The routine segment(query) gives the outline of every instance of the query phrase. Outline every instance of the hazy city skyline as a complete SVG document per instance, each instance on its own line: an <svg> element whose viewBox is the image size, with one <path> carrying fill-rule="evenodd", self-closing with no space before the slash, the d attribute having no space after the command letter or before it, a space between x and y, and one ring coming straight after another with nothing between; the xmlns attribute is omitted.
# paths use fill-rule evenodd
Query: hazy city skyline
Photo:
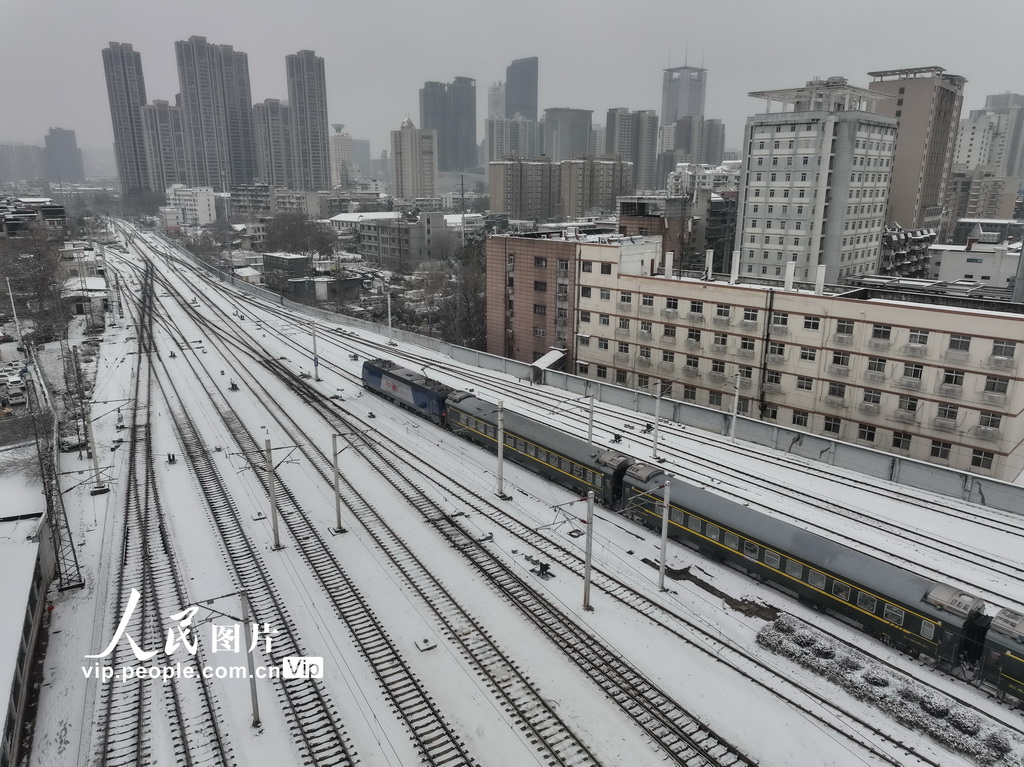
<svg viewBox="0 0 1024 767"><path fill-rule="evenodd" d="M953 33L950 21L961 16L962 5L945 0L930 3L924 15L919 4L894 5L866 0L852 10L798 0L782 14L754 8L740 28L732 4L694 6L658 1L646 3L636 15L637 30L607 24L598 5L583 16L571 6L523 2L511 14L456 0L424 5L337 6L306 1L283 6L228 0L213 6L185 0L171 14L143 15L138 4L117 0L64 5L43 17L32 6L8 5L0 35L0 64L9 75L4 84L5 107L0 113L0 140L41 144L49 127L60 126L75 131L81 148L110 150L113 138L100 51L112 41L131 43L142 56L148 99L173 100L178 88L173 43L197 35L248 54L254 104L269 98L287 99L283 57L310 48L325 59L329 120L346 124L346 133L371 141L374 157L389 146L389 136L408 115L417 120L419 90L428 79L447 82L460 75L477 80L478 139L486 112L486 87L505 78L505 68L515 59L539 56L539 108L568 107L592 110L599 125L610 107L660 110L662 69L687 63L708 68L705 116L725 121L727 147L738 147L746 116L764 110L748 91L798 86L814 76L842 75L855 85L867 86L871 70L915 66L940 66L967 79L963 112L982 107L986 95L1024 89L1024 64L1006 52L1014 49L1016 22L1024 20L1024 9L1011 2L980 3L972 15L987 22L966 33Z"/></svg>

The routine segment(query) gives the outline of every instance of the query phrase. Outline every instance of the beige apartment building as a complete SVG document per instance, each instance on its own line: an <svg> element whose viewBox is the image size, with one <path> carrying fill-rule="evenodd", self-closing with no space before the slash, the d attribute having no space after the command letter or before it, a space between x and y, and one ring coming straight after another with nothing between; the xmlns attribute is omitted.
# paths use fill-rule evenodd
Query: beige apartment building
<svg viewBox="0 0 1024 767"><path fill-rule="evenodd" d="M1024 464L1022 452L1024 389L1018 387L1020 353L1017 340L1024 337L1024 315L1020 306L938 295L913 296L862 288L838 294L783 288L783 284L748 284L666 277L660 273L656 240L646 244L647 251L629 241L604 240L578 243L574 268L578 281L574 358L577 375L644 390L661 381L663 394L683 401L730 411L737 391L739 412L765 421L1006 480L1015 478Z"/></svg>

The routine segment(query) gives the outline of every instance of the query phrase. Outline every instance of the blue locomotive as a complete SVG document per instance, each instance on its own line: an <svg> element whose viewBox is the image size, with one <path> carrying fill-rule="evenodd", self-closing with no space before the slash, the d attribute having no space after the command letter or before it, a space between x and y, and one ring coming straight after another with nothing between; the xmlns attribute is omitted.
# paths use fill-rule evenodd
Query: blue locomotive
<svg viewBox="0 0 1024 767"><path fill-rule="evenodd" d="M615 450L597 447L538 421L506 410L504 414L504 457L581 495L593 489L600 504L655 530L660 530L666 480L672 482L669 537L772 584L819 610L830 613L907 652L935 659L942 667L991 684L1002 693L1024 701L1024 615L1004 608L994 616L985 615L983 600L954 587L909 573L887 562L766 515L668 475L660 466L644 463ZM384 359L364 363L363 386L429 419L468 440L496 453L499 427L497 405L402 368Z"/></svg>

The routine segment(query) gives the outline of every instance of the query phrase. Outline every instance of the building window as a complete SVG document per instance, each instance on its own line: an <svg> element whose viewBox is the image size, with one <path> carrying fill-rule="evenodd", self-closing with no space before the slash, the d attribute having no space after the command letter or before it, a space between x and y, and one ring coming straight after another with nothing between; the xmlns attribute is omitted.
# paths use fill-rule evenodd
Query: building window
<svg viewBox="0 0 1024 767"><path fill-rule="evenodd" d="M699 369L699 357L692 355L687 355L685 362L686 367L695 370Z"/></svg>
<svg viewBox="0 0 1024 767"><path fill-rule="evenodd" d="M698 329L690 328L687 333L687 340L698 343L701 341L701 330Z"/></svg>
<svg viewBox="0 0 1024 767"><path fill-rule="evenodd" d="M772 385L781 385L782 380L782 376L781 372L777 371L767 371L765 375L765 383Z"/></svg>
<svg viewBox="0 0 1024 767"><path fill-rule="evenodd" d="M666 309L671 310L678 310L678 298L666 298Z"/></svg>
<svg viewBox="0 0 1024 767"><path fill-rule="evenodd" d="M753 351L755 347L755 340L750 337L742 337L740 341L740 349L746 351Z"/></svg>
<svg viewBox="0 0 1024 767"><path fill-rule="evenodd" d="M958 406L944 403L939 403L937 410L937 418L956 420L958 416Z"/></svg>
<svg viewBox="0 0 1024 767"><path fill-rule="evenodd" d="M923 367L921 364L911 363L904 364L903 376L907 378L919 380L923 379Z"/></svg>
<svg viewBox="0 0 1024 767"><path fill-rule="evenodd" d="M719 392L709 392L709 406L720 407L722 404L722 394Z"/></svg>
<svg viewBox="0 0 1024 767"><path fill-rule="evenodd" d="M643 358L650 359L651 357L651 347L645 346L639 346L639 356Z"/></svg>
<svg viewBox="0 0 1024 767"><path fill-rule="evenodd" d="M591 312L587 311L581 311L580 316L580 323L587 323L591 322Z"/></svg>
<svg viewBox="0 0 1024 767"><path fill-rule="evenodd" d="M630 304L632 301L631 293L627 292L620 292L620 302L626 304Z"/></svg>
<svg viewBox="0 0 1024 767"><path fill-rule="evenodd" d="M1005 394L1008 390L1008 385L1009 379L1007 378L995 376L987 376L984 391L990 393L994 393Z"/></svg>
<svg viewBox="0 0 1024 767"><path fill-rule="evenodd" d="M869 357L867 367L868 371L880 373L885 373L886 367L886 360L883 358Z"/></svg>
<svg viewBox="0 0 1024 767"><path fill-rule="evenodd" d="M547 268L547 259L542 257L534 257L534 266L537 268Z"/></svg>
<svg viewBox="0 0 1024 767"><path fill-rule="evenodd" d="M691 385L684 385L683 390L682 399L685 401L696 401L696 387Z"/></svg>
<svg viewBox="0 0 1024 767"><path fill-rule="evenodd" d="M744 310L744 321L751 322L757 322L758 318L758 309L746 308Z"/></svg>
<svg viewBox="0 0 1024 767"><path fill-rule="evenodd" d="M662 361L666 363L674 363L674 352L668 351L662 351Z"/></svg>
<svg viewBox="0 0 1024 767"><path fill-rule="evenodd" d="M609 347L609 343L608 339L600 338L598 340L598 349L603 350L608 350Z"/></svg>
<svg viewBox="0 0 1024 767"><path fill-rule="evenodd" d="M788 325L788 314L780 312L774 312L772 318L772 326L787 327Z"/></svg>
<svg viewBox="0 0 1024 767"><path fill-rule="evenodd" d="M891 341L892 327L888 325L881 325L875 324L872 328L872 338L878 340Z"/></svg>
<svg viewBox="0 0 1024 767"><path fill-rule="evenodd" d="M964 372L962 371L951 369L945 369L943 373L943 384L949 385L962 386L964 381Z"/></svg>
<svg viewBox="0 0 1024 767"><path fill-rule="evenodd" d="M651 334L653 329L653 325L651 321L641 321L640 326L640 332L644 333Z"/></svg>
<svg viewBox="0 0 1024 767"><path fill-rule="evenodd" d="M547 283L544 281L534 281L534 290L538 292L547 292Z"/></svg>
<svg viewBox="0 0 1024 767"><path fill-rule="evenodd" d="M581 264L581 271L585 273L591 273L592 269L593 263L589 261L583 261Z"/></svg>
<svg viewBox="0 0 1024 767"><path fill-rule="evenodd" d="M842 335L851 335L854 329L854 325L853 321L847 320L838 320L836 326L836 333Z"/></svg>
<svg viewBox="0 0 1024 767"><path fill-rule="evenodd" d="M894 449L908 451L910 450L912 437L911 433L898 431L893 433L892 446Z"/></svg>
<svg viewBox="0 0 1024 767"><path fill-rule="evenodd" d="M663 336L670 338L675 338L677 335L677 327L673 325L665 325L663 328Z"/></svg>
<svg viewBox="0 0 1024 767"><path fill-rule="evenodd" d="M955 335L951 335L948 348L951 351L960 351L965 352L970 350L971 336Z"/></svg>
<svg viewBox="0 0 1024 767"><path fill-rule="evenodd" d="M841 383L831 382L830 381L828 391L828 396L843 398L845 397L846 385Z"/></svg>
<svg viewBox="0 0 1024 767"><path fill-rule="evenodd" d="M834 352L832 362L833 365L849 367L850 362L850 353L846 352Z"/></svg>
<svg viewBox="0 0 1024 767"><path fill-rule="evenodd" d="M949 458L952 446L951 443L935 440L931 441L931 448L930 453L932 457L939 458L944 460Z"/></svg>
<svg viewBox="0 0 1024 767"><path fill-rule="evenodd" d="M876 435L876 426L862 423L858 425L858 439L869 442L874 442Z"/></svg>
<svg viewBox="0 0 1024 767"><path fill-rule="evenodd" d="M629 354L629 342L618 342L618 353L623 354Z"/></svg>
<svg viewBox="0 0 1024 767"><path fill-rule="evenodd" d="M599 325L606 326L610 326L610 316L606 314L599 314Z"/></svg>
<svg viewBox="0 0 1024 767"><path fill-rule="evenodd" d="M581 287L581 298L592 298L592 287Z"/></svg>
<svg viewBox="0 0 1024 767"><path fill-rule="evenodd" d="M794 426L805 427L808 425L809 413L805 411L798 410L794 410L792 416L792 422Z"/></svg>
<svg viewBox="0 0 1024 767"><path fill-rule="evenodd" d="M580 346L590 346L590 338L586 336L578 336L578 342Z"/></svg>
<svg viewBox="0 0 1024 767"><path fill-rule="evenodd" d="M901 395L899 399L899 409L911 412L916 412L919 404L919 399L916 397L908 395Z"/></svg>
<svg viewBox="0 0 1024 767"><path fill-rule="evenodd" d="M986 428L996 429L1000 429L1002 415L997 413L992 412L982 411L979 417L979 426Z"/></svg>
<svg viewBox="0 0 1024 767"><path fill-rule="evenodd" d="M770 342L768 351L770 355L780 356L784 356L785 352L785 344L778 342Z"/></svg>
<svg viewBox="0 0 1024 767"><path fill-rule="evenodd" d="M654 307L654 296L650 294L642 294L641 305L645 307Z"/></svg>
<svg viewBox="0 0 1024 767"><path fill-rule="evenodd" d="M649 377L646 375L637 375L637 388L642 390L647 388L649 385Z"/></svg>
<svg viewBox="0 0 1024 767"><path fill-rule="evenodd" d="M615 379L617 384L622 385L626 385L628 382L628 374L626 370L616 370L616 374Z"/></svg>
<svg viewBox="0 0 1024 767"><path fill-rule="evenodd" d="M727 305L718 304L716 308L716 316L723 318L729 318L731 315L731 306Z"/></svg>
<svg viewBox="0 0 1024 767"><path fill-rule="evenodd" d="M630 319L625 317L620 317L618 321L618 329L629 330L630 326Z"/></svg>
<svg viewBox="0 0 1024 767"><path fill-rule="evenodd" d="M818 330L820 326L820 318L816 317L808 316L804 316L804 329L813 330Z"/></svg>
<svg viewBox="0 0 1024 767"><path fill-rule="evenodd" d="M800 358L801 360L813 362L816 358L816 350L812 347L801 347Z"/></svg>
<svg viewBox="0 0 1024 767"><path fill-rule="evenodd" d="M596 368L596 377L604 379L608 378L607 377L607 366L597 365Z"/></svg>
<svg viewBox="0 0 1024 767"><path fill-rule="evenodd" d="M927 330L915 329L911 329L909 336L909 344L926 345L928 341L929 331Z"/></svg>
<svg viewBox="0 0 1024 767"><path fill-rule="evenodd" d="M748 379L752 379L752 366L742 365L738 367L738 374L741 378Z"/></svg>
<svg viewBox="0 0 1024 767"><path fill-rule="evenodd" d="M702 301L690 301L690 313L699 314L703 314L704 309Z"/></svg>
<svg viewBox="0 0 1024 767"><path fill-rule="evenodd" d="M840 418L833 416L826 416L824 420L824 431L826 432L838 434L840 432L842 420Z"/></svg>
<svg viewBox="0 0 1024 767"><path fill-rule="evenodd" d="M534 305L533 310L534 315L545 315L547 306L543 305Z"/></svg>
<svg viewBox="0 0 1024 767"><path fill-rule="evenodd" d="M603 275L611 275L612 271L612 265L609 263L602 263L600 266L600 273Z"/></svg>
<svg viewBox="0 0 1024 767"><path fill-rule="evenodd" d="M994 340L992 354L993 356L1010 357L1014 357L1016 342L1007 340Z"/></svg>
<svg viewBox="0 0 1024 767"><path fill-rule="evenodd" d="M797 376L797 390L813 391L813 380L811 377L803 376Z"/></svg>
<svg viewBox="0 0 1024 767"><path fill-rule="evenodd" d="M881 397L881 393L879 390L867 389L863 389L863 402L869 404L880 404Z"/></svg>
<svg viewBox="0 0 1024 767"><path fill-rule="evenodd" d="M610 289L600 289L599 296L601 300L610 300Z"/></svg>
<svg viewBox="0 0 1024 767"><path fill-rule="evenodd" d="M974 449L972 452L971 466L973 467L985 469L991 469L994 458L994 453L982 450Z"/></svg>
<svg viewBox="0 0 1024 767"><path fill-rule="evenodd" d="M725 373L725 361L716 359L712 360L711 367L711 372L718 373Z"/></svg>
<svg viewBox="0 0 1024 767"><path fill-rule="evenodd" d="M534 337L544 337L546 334L545 328L535 327L534 330Z"/></svg>
<svg viewBox="0 0 1024 767"><path fill-rule="evenodd" d="M569 266L569 261L560 259L558 262L558 269L564 271L568 270Z"/></svg>

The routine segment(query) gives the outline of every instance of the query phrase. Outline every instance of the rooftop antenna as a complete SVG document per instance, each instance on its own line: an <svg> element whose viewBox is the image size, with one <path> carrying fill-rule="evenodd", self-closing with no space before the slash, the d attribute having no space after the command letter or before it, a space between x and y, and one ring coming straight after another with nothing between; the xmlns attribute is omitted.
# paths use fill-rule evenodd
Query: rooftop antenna
<svg viewBox="0 0 1024 767"><path fill-rule="evenodd" d="M705 46L702 46L702 51L701 68L703 69L705 66L705 54L706 50Z"/></svg>

